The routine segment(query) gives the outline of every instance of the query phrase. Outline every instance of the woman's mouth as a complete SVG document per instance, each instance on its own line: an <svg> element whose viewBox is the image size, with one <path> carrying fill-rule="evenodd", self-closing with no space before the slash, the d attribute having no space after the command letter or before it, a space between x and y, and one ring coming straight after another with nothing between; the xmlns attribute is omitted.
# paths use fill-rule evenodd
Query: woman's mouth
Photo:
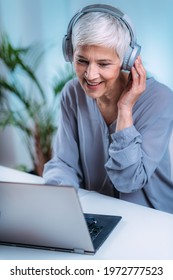
<svg viewBox="0 0 173 280"><path fill-rule="evenodd" d="M90 82L85 79L85 82L88 88L93 89L97 89L102 82Z"/></svg>

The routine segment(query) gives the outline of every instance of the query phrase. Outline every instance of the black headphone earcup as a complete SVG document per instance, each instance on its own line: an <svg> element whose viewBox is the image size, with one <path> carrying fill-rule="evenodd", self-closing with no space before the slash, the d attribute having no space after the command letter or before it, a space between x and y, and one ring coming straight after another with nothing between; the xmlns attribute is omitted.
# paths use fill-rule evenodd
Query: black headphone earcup
<svg viewBox="0 0 173 280"><path fill-rule="evenodd" d="M68 38L66 34L63 39L62 46L63 53L65 60L65 61L70 62L72 62L73 58L73 49L71 41L72 40Z"/></svg>
<svg viewBox="0 0 173 280"><path fill-rule="evenodd" d="M133 47L133 49L130 45L127 51L123 61L122 68L123 70L127 70L130 71L135 62L136 58L139 56L141 50L141 46L140 46L137 44L136 43Z"/></svg>

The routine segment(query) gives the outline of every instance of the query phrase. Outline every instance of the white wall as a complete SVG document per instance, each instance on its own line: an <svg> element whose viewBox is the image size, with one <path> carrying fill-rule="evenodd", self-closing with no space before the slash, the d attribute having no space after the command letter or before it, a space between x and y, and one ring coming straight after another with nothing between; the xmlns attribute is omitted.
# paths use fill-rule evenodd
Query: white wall
<svg viewBox="0 0 173 280"><path fill-rule="evenodd" d="M156 0L147 0L143 1L135 0L109 0L105 1L79 0L0 0L0 30L8 33L13 43L25 45L38 41L55 43L55 46L50 53L47 59L40 75L44 81L46 87L48 87L50 81L59 66L65 65L61 49L62 39L66 31L69 20L78 9L88 4L101 3L114 5L121 9L130 16L136 28L138 42L142 47L142 58L147 69L158 79L169 86L173 89L172 69L173 54L172 56L173 34L172 14L173 6L173 0L160 1ZM23 145L21 137L18 131L11 130L11 131L0 137L0 164L4 164L8 166L16 166L20 164L24 164L31 168L31 162ZM11 137L8 136L11 132Z"/></svg>

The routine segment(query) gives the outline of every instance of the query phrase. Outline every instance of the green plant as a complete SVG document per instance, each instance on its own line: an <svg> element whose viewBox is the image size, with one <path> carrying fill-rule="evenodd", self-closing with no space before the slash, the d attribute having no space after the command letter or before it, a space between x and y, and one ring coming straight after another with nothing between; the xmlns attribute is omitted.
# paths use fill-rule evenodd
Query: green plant
<svg viewBox="0 0 173 280"><path fill-rule="evenodd" d="M57 129L57 120L59 105L59 94L67 81L73 77L73 74L70 68L57 72L57 76L52 78L52 84L50 90L51 94L47 94L42 84L39 80L37 72L46 51L42 50L39 45L35 45L24 48L18 48L14 47L6 35L0 35L0 66L2 70L0 74L0 128L3 129L7 126L10 125L14 126L22 131L25 143L33 163L34 172L39 175L41 175L43 170L43 165L51 158L52 148L52 139L54 134Z"/></svg>

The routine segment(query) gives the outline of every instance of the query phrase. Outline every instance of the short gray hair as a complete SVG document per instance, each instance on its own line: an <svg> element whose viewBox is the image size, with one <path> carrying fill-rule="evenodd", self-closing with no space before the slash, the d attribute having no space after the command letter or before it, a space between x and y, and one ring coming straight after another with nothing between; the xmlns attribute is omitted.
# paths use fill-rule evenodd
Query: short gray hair
<svg viewBox="0 0 173 280"><path fill-rule="evenodd" d="M91 45L95 45L102 46L110 48L114 48L122 63L131 41L130 33L126 25L122 21L107 13L99 12L90 12L83 15L77 21L74 25L72 29L72 39L73 51L75 51L78 46Z"/></svg>

